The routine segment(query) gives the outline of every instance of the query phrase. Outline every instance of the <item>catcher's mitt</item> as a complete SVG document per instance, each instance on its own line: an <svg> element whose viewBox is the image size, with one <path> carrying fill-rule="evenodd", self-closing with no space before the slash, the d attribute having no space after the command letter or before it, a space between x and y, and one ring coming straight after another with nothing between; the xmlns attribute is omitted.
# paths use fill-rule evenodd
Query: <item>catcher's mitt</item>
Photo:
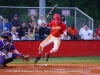
<svg viewBox="0 0 100 75"><path fill-rule="evenodd" d="M22 61L28 63L29 61L29 55L23 55L22 59L24 60Z"/></svg>

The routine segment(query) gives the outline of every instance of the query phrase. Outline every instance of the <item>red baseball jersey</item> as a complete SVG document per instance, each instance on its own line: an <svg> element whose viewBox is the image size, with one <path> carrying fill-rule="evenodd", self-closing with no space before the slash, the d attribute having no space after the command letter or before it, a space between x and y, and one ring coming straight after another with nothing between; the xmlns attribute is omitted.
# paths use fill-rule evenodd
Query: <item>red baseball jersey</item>
<svg viewBox="0 0 100 75"><path fill-rule="evenodd" d="M59 24L57 24L52 20L47 26L51 27L51 32L49 33L56 37L60 37L62 35L60 34L64 34L62 33L67 30L66 24L64 24L61 20Z"/></svg>
<svg viewBox="0 0 100 75"><path fill-rule="evenodd" d="M100 29L99 27L96 31L96 32L100 38Z"/></svg>

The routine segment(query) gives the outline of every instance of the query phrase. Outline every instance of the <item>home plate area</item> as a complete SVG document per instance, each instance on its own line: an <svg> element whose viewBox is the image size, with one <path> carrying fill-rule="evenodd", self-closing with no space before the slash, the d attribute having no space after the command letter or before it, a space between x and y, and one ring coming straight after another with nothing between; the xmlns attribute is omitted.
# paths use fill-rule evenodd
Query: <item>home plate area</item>
<svg viewBox="0 0 100 75"><path fill-rule="evenodd" d="M48 75L46 74L51 75L68 75L66 74L71 75L100 75L100 65L98 64L8 64L8 67L4 67L4 69L0 69L0 75Z"/></svg>

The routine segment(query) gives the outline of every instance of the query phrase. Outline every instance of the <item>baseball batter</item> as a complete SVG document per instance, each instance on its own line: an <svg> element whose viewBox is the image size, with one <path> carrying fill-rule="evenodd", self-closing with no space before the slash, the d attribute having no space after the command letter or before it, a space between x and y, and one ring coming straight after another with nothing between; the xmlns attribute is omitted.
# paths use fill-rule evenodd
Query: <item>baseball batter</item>
<svg viewBox="0 0 100 75"><path fill-rule="evenodd" d="M40 44L39 49L38 47L39 53L38 58L37 56L34 62L36 62L34 63L39 62L37 61L41 59L41 57L43 50L44 47L53 42L54 43L54 47L48 52L45 54L46 58L46 60L47 62L51 53L57 52L58 49L60 45L61 41L61 34L64 34L64 36L67 36L67 28L65 24L61 21L60 20L60 15L59 14L55 14L53 15L53 19L49 24L48 22L47 26L51 27L51 31L49 36L41 43Z"/></svg>

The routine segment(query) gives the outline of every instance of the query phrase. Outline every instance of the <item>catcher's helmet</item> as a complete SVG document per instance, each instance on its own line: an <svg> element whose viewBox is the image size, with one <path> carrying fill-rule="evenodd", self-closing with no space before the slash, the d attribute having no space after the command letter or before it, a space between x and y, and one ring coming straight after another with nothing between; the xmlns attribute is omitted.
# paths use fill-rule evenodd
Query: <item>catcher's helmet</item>
<svg viewBox="0 0 100 75"><path fill-rule="evenodd" d="M60 15L58 14L54 14L53 16L53 20L57 23L60 22Z"/></svg>
<svg viewBox="0 0 100 75"><path fill-rule="evenodd" d="M9 32L3 32L1 36L1 37L5 39L10 39L7 37L11 37L13 35Z"/></svg>

